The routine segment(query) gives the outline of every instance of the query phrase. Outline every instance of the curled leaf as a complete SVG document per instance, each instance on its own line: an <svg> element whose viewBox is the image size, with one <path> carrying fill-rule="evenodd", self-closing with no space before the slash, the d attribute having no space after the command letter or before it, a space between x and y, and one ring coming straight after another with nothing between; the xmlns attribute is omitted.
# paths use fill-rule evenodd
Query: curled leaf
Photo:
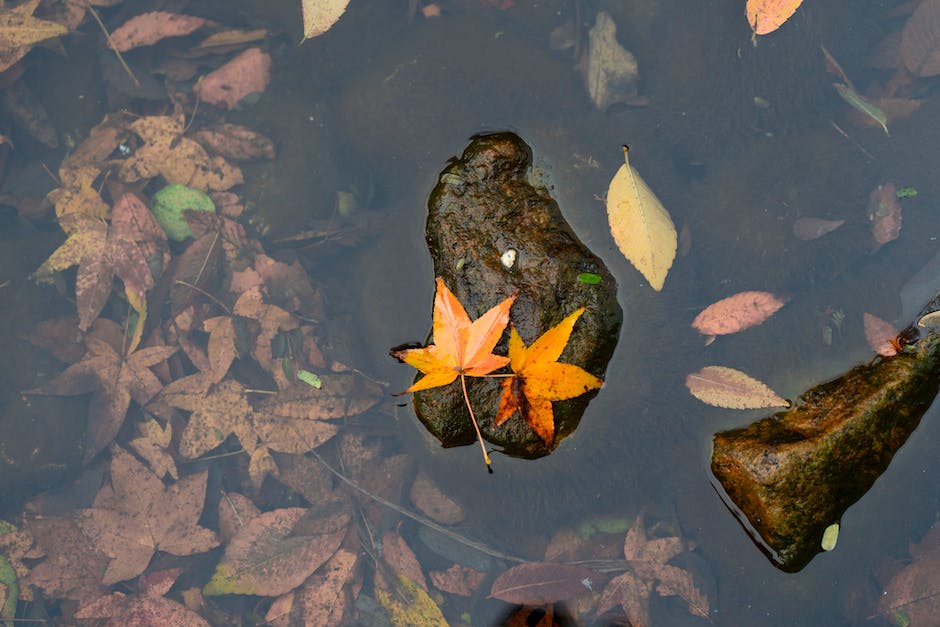
<svg viewBox="0 0 940 627"><path fill-rule="evenodd" d="M721 366L708 366L695 373L689 374L686 378L686 386L692 395L707 404L723 408L746 409L774 407L789 407L790 403L781 397L765 384L738 370Z"/></svg>

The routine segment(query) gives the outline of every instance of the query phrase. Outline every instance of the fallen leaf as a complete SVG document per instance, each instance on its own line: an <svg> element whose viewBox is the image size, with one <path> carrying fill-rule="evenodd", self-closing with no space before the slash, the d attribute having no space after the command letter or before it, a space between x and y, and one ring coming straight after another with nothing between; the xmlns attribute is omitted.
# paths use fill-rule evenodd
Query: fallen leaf
<svg viewBox="0 0 940 627"><path fill-rule="evenodd" d="M292 382L284 372L280 360L275 359L272 350L272 342L279 333L297 328L299 324L297 319L287 311L275 305L265 303L260 289L254 288L241 294L233 307L233 312L237 315L257 321L259 327L251 353L258 364L274 377L279 389L288 388Z"/></svg>
<svg viewBox="0 0 940 627"><path fill-rule="evenodd" d="M714 336L735 333L762 323L779 310L787 302L783 298L768 292L756 291L744 291L720 300L710 305L700 312L690 325L705 336Z"/></svg>
<svg viewBox="0 0 940 627"><path fill-rule="evenodd" d="M358 560L356 553L340 548L318 571L311 575L303 585L294 592L292 611L289 618L295 622L286 621L285 625L295 624L314 625L338 625L345 624L344 619L353 610L350 596L347 592L348 587L352 582ZM270 611L265 620L272 621Z"/></svg>
<svg viewBox="0 0 940 627"><path fill-rule="evenodd" d="M677 596L687 603L690 614L710 619L708 597L696 587L690 572L667 563L685 550L685 542L678 537L649 538L642 520L642 516L638 516L634 525L626 535L624 543L624 554L629 566L629 570L610 581L602 593L597 605L597 614L601 615L617 606L622 607L631 625L649 625L649 597L654 590L661 596Z"/></svg>
<svg viewBox="0 0 940 627"><path fill-rule="evenodd" d="M219 532L224 544L228 544L235 535L254 518L262 513L248 497L238 493L229 492L223 494L219 501Z"/></svg>
<svg viewBox="0 0 940 627"><path fill-rule="evenodd" d="M493 582L489 596L509 603L527 605L543 605L567 600L586 593L591 594L594 585L601 577L597 572L581 566L560 563L540 562L520 564L504 572Z"/></svg>
<svg viewBox="0 0 940 627"><path fill-rule="evenodd" d="M793 233L799 239L805 241L814 240L826 234L835 230L844 224L846 220L831 220L813 217L801 217L796 220L793 225Z"/></svg>
<svg viewBox="0 0 940 627"><path fill-rule="evenodd" d="M382 392L380 387L361 376L353 373L324 373L321 377L321 385L319 389L304 385L293 385L261 401L258 406L259 410L267 415L318 421L351 417L364 412L376 405L381 400Z"/></svg>
<svg viewBox="0 0 940 627"><path fill-rule="evenodd" d="M27 517L24 524L44 555L44 559L32 567L24 582L43 591L48 598L64 598L81 602L96 598L108 590L101 582L101 576L107 567L109 558L86 537L73 519L53 516Z"/></svg>
<svg viewBox="0 0 940 627"><path fill-rule="evenodd" d="M637 100L638 64L633 54L620 45L616 38L616 24L607 12L601 11L597 13L595 25L589 30L587 56L583 74L585 85L589 95L597 108L603 112L616 103L634 104Z"/></svg>
<svg viewBox="0 0 940 627"><path fill-rule="evenodd" d="M230 29L214 33L208 36L194 48L201 49L226 48L231 46L240 45L257 41L262 40L267 36L268 31L264 29L255 29L247 30Z"/></svg>
<svg viewBox="0 0 940 627"><path fill-rule="evenodd" d="M96 619L111 619L107 624L114 625L175 625L191 627L209 627L210 623L195 612L174 600L152 595L127 595L118 591L99 598L84 605L74 614L75 618L84 621Z"/></svg>
<svg viewBox="0 0 940 627"><path fill-rule="evenodd" d="M140 436L129 441L130 446L146 461L155 475L163 479L167 474L174 479L178 479L178 474L175 462L167 450L172 438L172 426L168 422L164 428L154 418L148 418L137 425Z"/></svg>
<svg viewBox="0 0 940 627"><path fill-rule="evenodd" d="M790 407L788 402L763 383L738 370L720 366L707 366L695 373L689 374L686 378L686 386L692 395L707 404L723 408L746 409L782 406Z"/></svg>
<svg viewBox="0 0 940 627"><path fill-rule="evenodd" d="M132 399L140 406L146 405L164 386L148 368L162 362L177 351L177 347L157 346L140 349L126 356L119 355L108 343L93 336L86 336L88 352L82 360L72 365L46 384L28 393L69 396L93 392L89 408L85 456L87 462L112 441L120 429Z"/></svg>
<svg viewBox="0 0 940 627"><path fill-rule="evenodd" d="M463 521L465 517L464 509L455 501L441 490L424 472L420 472L412 484L409 493L410 500L420 512L438 523L449 525L457 524Z"/></svg>
<svg viewBox="0 0 940 627"><path fill-rule="evenodd" d="M934 76L940 74L940 3L935 0L928 0L920 3L905 24L901 34L901 41L899 50L901 59L908 70L915 75L922 77Z"/></svg>
<svg viewBox="0 0 940 627"><path fill-rule="evenodd" d="M473 595L486 578L486 573L454 563L445 571L430 571L429 576L433 585L438 589L446 593L469 597Z"/></svg>
<svg viewBox="0 0 940 627"><path fill-rule="evenodd" d="M414 552L397 531L389 531L384 534L381 541L382 551L382 559L394 574L414 582L427 592L428 588L421 566ZM378 576L382 576L380 570Z"/></svg>
<svg viewBox="0 0 940 627"><path fill-rule="evenodd" d="M611 232L618 247L623 254L646 279L654 290L660 291L676 256L677 246L677 232L670 216L659 200L634 168L629 164L628 147L624 146L624 163L613 177L608 190L606 203Z"/></svg>
<svg viewBox="0 0 940 627"><path fill-rule="evenodd" d="M763 35L775 31L793 15L802 3L803 0L747 0L746 7L746 15L749 24L756 35Z"/></svg>
<svg viewBox="0 0 940 627"><path fill-rule="evenodd" d="M146 300L146 292L154 286L154 276L151 270L148 252L158 251L162 269L162 249L159 244L163 232L158 228L154 230L155 221L146 206L133 194L125 194L113 205L111 225L83 214L73 214L59 219L73 225L69 238L32 274L39 282L49 281L54 274L75 265L79 266L76 278L76 295L80 329L86 330L100 313L110 295L114 276L121 278L127 291L134 294L140 302Z"/></svg>
<svg viewBox="0 0 940 627"><path fill-rule="evenodd" d="M886 135L890 135L887 125L887 116L881 108L871 101L857 92L855 89L848 85L840 83L834 83L833 86L841 97L851 106L859 112L877 123L884 131Z"/></svg>
<svg viewBox="0 0 940 627"><path fill-rule="evenodd" d="M215 533L199 525L198 520L202 513L206 492L207 470L194 474L168 486L132 456L118 446L113 446L112 452L110 485L106 485L99 494L94 507L78 511L76 520L83 533L102 551L110 557L111 561L101 581L108 585L135 577L146 569L155 551L160 550L175 555L183 556L206 552L219 544Z"/></svg>
<svg viewBox="0 0 940 627"><path fill-rule="evenodd" d="M557 362L567 343L575 323L585 310L580 308L544 333L527 348L516 329L512 326L509 342L509 361L515 375L501 382L503 389L494 426L500 426L517 412L548 446L552 446L554 439L554 418L552 402L576 397L602 385L603 381L576 365Z"/></svg>
<svg viewBox="0 0 940 627"><path fill-rule="evenodd" d="M501 337L509 318L509 310L516 297L515 293L492 308L472 323L463 307L441 278L437 278L433 322L433 344L424 348L391 351L393 356L415 367L425 375L406 390L406 393L447 385L456 380L459 375L474 376L484 376L506 365L509 361L508 357L492 354L493 349Z"/></svg>
<svg viewBox="0 0 940 627"><path fill-rule="evenodd" d="M153 45L164 38L187 35L204 26L207 22L204 18L160 11L142 13L133 17L112 32L109 39L109 47L119 52L125 52L137 47Z"/></svg>
<svg viewBox="0 0 940 627"><path fill-rule="evenodd" d="M253 518L237 532L228 545L212 577L202 590L204 595L247 594L263 596L279 596L298 587L336 552L348 529L350 517L346 511L310 521L307 508L283 508L260 514ZM294 528L303 526L302 535L294 535Z"/></svg>
<svg viewBox="0 0 940 627"><path fill-rule="evenodd" d="M57 148L59 144L57 132L52 124L45 106L24 81L19 81L5 88L0 95L0 107L6 111L13 123L32 137L49 148Z"/></svg>
<svg viewBox="0 0 940 627"><path fill-rule="evenodd" d="M376 596L382 606L388 614L392 625L396 627L444 627L448 625L440 609L420 586L406 577L400 575L396 582L391 583L392 590L376 589Z"/></svg>
<svg viewBox="0 0 940 627"><path fill-rule="evenodd" d="M867 212L868 218L871 223L871 230L874 242L873 252L878 250L881 246L898 238L902 227L902 209L896 194L895 184L887 183L876 188L870 194Z"/></svg>
<svg viewBox="0 0 940 627"><path fill-rule="evenodd" d="M893 620L893 624L922 625L929 625L935 622L940 609L940 579L936 575L940 566L940 544L937 539L940 526L935 524L918 545L914 545L910 549L912 560L885 585L879 603L880 612L888 618L903 618L904 622Z"/></svg>
<svg viewBox="0 0 940 627"><path fill-rule="evenodd" d="M32 16L39 4L39 0L28 0L13 8L4 7L0 12L0 71L6 70L24 56L31 48L35 44L48 39L67 34L67 28L55 22L39 19Z"/></svg>
<svg viewBox="0 0 940 627"><path fill-rule="evenodd" d="M270 80L271 57L259 48L248 48L221 67L202 78L193 88L196 95L207 103L224 107L231 110L246 97L252 94L259 94L265 91Z"/></svg>
<svg viewBox="0 0 940 627"><path fill-rule="evenodd" d="M233 160L275 159L274 141L265 136L244 126L230 123L220 123L199 131L194 135L197 141L217 154Z"/></svg>
<svg viewBox="0 0 940 627"><path fill-rule="evenodd" d="M340 18L346 10L349 0L301 0L303 27L303 38L301 42L314 38L328 31Z"/></svg>
<svg viewBox="0 0 940 627"><path fill-rule="evenodd" d="M892 357L900 352L900 346L897 339L899 332L892 324L872 314L865 312L863 315L863 322L865 337L870 347L878 354L885 357Z"/></svg>

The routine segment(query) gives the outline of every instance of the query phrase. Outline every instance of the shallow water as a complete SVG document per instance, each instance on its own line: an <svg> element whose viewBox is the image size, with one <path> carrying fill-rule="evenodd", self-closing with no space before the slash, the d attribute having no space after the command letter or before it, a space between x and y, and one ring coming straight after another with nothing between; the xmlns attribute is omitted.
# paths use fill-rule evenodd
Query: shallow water
<svg viewBox="0 0 940 627"><path fill-rule="evenodd" d="M256 109L235 116L271 134L279 144L280 162L255 171L245 195L265 208L267 225L282 235L334 216L333 193L368 181L377 190L374 202L363 210L388 220L380 233L352 252L316 262L325 285L345 284L348 299L336 302L334 328L348 325L350 363L399 390L407 387L413 372L386 357L387 347L424 339L430 324L433 277L423 238L426 198L448 157L461 152L471 134L508 128L521 134L548 168L563 212L583 241L607 262L619 285L625 320L617 351L579 429L548 458L531 462L494 456L495 476L484 473L476 446L440 451L421 432L409 407L394 407L403 448L428 462L436 480L463 498L473 512L463 532L507 551L534 537L548 537L564 523L611 513L631 518L641 511L672 520L695 543L714 582L713 623L727 625L841 625L860 621L856 599L873 588L872 577L932 525L940 503L940 419L932 409L881 479L843 518L838 547L795 575L778 571L758 550L713 490L707 466L713 432L750 423L768 412L712 409L694 400L682 386L686 374L710 363L732 366L757 376L788 398L870 356L861 331L862 311L890 319L899 313L899 286L934 253L940 220L930 205L940 192L935 175L936 105L929 101L914 116L891 124L891 134L846 120L848 108L829 87L817 46L825 43L859 86L888 76L865 67L866 53L898 23L889 20L881 3L837 2L800 11L790 24L752 46L741 2L692 10L678 0L625 7L613 2L579 3L591 10L607 5L621 26L620 41L639 58L641 92L651 104L598 113L584 92L570 51L549 51L548 32L574 16L573 2L523 2L512 11L483 10L477 2L453 0L440 20L406 19L405 3L355 2L334 30L297 48L295 3L281 3L263 15L261 5L242 7L284 27L291 35L275 46L275 81ZM631 161L658 194L680 228L687 224L693 240L690 254L677 260L661 294L651 290L614 247L600 201L621 159L622 143L631 144ZM714 300L744 289L777 290L793 300L766 325L706 346L688 324L699 310ZM869 256L865 207L870 190L888 180L918 188L919 196L906 204L901 239ZM792 237L792 221L802 215L849 220L845 228L812 243ZM667 603L654 603L653 624L701 624ZM473 610L476 625L497 621L503 606L481 599ZM847 319L827 346L822 334L828 310L842 309ZM771 102L769 111L754 106L755 95Z"/></svg>

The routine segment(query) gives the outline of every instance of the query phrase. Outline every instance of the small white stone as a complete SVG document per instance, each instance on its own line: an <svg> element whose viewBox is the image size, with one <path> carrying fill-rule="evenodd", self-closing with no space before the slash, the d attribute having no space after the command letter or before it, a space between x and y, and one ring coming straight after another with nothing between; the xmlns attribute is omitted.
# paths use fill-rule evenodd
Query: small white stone
<svg viewBox="0 0 940 627"><path fill-rule="evenodd" d="M510 248L503 253L500 258L502 264L506 269L510 269L514 266L516 259L517 255L517 251Z"/></svg>

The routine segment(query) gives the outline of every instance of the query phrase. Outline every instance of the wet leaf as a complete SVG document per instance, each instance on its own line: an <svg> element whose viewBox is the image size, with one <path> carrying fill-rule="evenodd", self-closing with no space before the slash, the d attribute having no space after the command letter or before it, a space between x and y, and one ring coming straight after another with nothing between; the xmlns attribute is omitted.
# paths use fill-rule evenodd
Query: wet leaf
<svg viewBox="0 0 940 627"><path fill-rule="evenodd" d="M447 525L453 525L462 522L465 516L463 508L455 501L443 492L425 473L420 472L412 484L409 495L411 501L420 512L437 522Z"/></svg>
<svg viewBox="0 0 940 627"><path fill-rule="evenodd" d="M912 560L886 584L879 605L880 612L889 618L901 612L908 620L908 625L931 625L940 611L940 579L936 575L940 566L940 526L935 524L918 545L912 545L910 551Z"/></svg>
<svg viewBox="0 0 940 627"><path fill-rule="evenodd" d="M624 146L624 163L612 179L608 190L606 203L611 232L618 247L623 254L646 279L654 290L660 291L676 256L677 246L677 232L670 216L659 200L634 168L629 164L628 149Z"/></svg>
<svg viewBox="0 0 940 627"><path fill-rule="evenodd" d="M224 544L228 544L235 535L254 518L262 513L248 497L238 493L230 492L222 495L219 501L219 532Z"/></svg>
<svg viewBox="0 0 940 627"><path fill-rule="evenodd" d="M870 194L867 212L868 218L871 223L871 230L874 242L873 252L878 250L881 246L898 238L902 227L902 209L897 197L894 183L887 183L876 188Z"/></svg>
<svg viewBox="0 0 940 627"><path fill-rule="evenodd" d="M287 624L322 625L338 625L345 624L344 618L351 609L349 596L346 592L347 587L352 583L358 558L355 553L340 548L323 567L312 575L308 579L294 594L290 616L295 622ZM272 618L270 611L266 618L270 622Z"/></svg>
<svg viewBox="0 0 940 627"><path fill-rule="evenodd" d="M511 603L526 605L542 605L567 600L586 593L591 594L592 586L601 578L598 573L582 566L558 563L542 562L520 564L504 572L493 582L489 596Z"/></svg>
<svg viewBox="0 0 940 627"><path fill-rule="evenodd" d="M187 35L204 26L207 22L204 18L160 11L141 14L131 18L111 33L109 45L112 49L123 52L142 46L152 45L167 37L182 36Z"/></svg>
<svg viewBox="0 0 940 627"><path fill-rule="evenodd" d="M184 216L186 210L215 212L216 208L210 197L203 192L180 184L172 184L162 188L154 194L152 211L154 216L166 233L167 237L173 241L180 242L194 235Z"/></svg>
<svg viewBox="0 0 940 627"><path fill-rule="evenodd" d="M602 276L592 273L582 273L578 275L578 281L585 285L599 285L602 281Z"/></svg>
<svg viewBox="0 0 940 627"><path fill-rule="evenodd" d="M929 0L920 3L903 28L899 52L905 67L915 75L923 77L934 76L940 74L940 2Z"/></svg>
<svg viewBox="0 0 940 627"><path fill-rule="evenodd" d="M70 215L68 219L62 218L73 226L67 239L32 275L40 282L50 280L53 274L75 265L79 266L76 278L76 296L80 328L85 331L100 313L110 295L114 276L121 278L128 292L133 293L140 303L146 299L146 292L154 286L154 276L150 268L148 251L160 250L160 231L153 229L154 221L148 209L134 194L124 194L113 207L111 224L82 214Z"/></svg>
<svg viewBox="0 0 940 627"><path fill-rule="evenodd" d="M349 0L301 0L303 27L303 38L302 42L321 35L330 29L340 18L346 10Z"/></svg>
<svg viewBox="0 0 940 627"><path fill-rule="evenodd" d="M309 511L305 508L283 508L261 514L253 518L237 532L228 545L211 579L202 590L205 595L250 594L265 596L278 596L298 587L335 553L347 531L350 520L350 514L343 512L312 521L305 519ZM303 533L294 533L295 527L301 527Z"/></svg>
<svg viewBox="0 0 940 627"><path fill-rule="evenodd" d="M112 450L110 485L104 487L95 502L95 507L78 511L76 520L82 531L100 549L112 559L101 581L107 585L135 577L146 569L156 550L182 556L205 552L218 545L215 533L200 526L198 520L202 513L206 492L207 471L192 475L168 486L132 456L116 445Z"/></svg>
<svg viewBox="0 0 940 627"><path fill-rule="evenodd" d="M97 549L83 533L73 519L52 516L44 517L27 518L26 525L29 532L43 552L44 560L34 566L24 581L40 589L50 598L63 598L79 601L85 601L96 598L107 591L100 579L109 562L108 557Z"/></svg>
<svg viewBox="0 0 940 627"><path fill-rule="evenodd" d="M67 34L68 30L63 26L55 22L44 20L32 17L39 4L39 0L28 0L21 4L11 8L7 6L0 10L0 71L5 70L25 55L34 44L55 37Z"/></svg>
<svg viewBox="0 0 940 627"><path fill-rule="evenodd" d="M174 600L152 595L129 595L119 592L113 592L84 605L74 614L75 618L85 621L96 619L111 619L108 624L115 625L185 625L189 627L209 627L210 623L203 619L200 615Z"/></svg>
<svg viewBox="0 0 940 627"><path fill-rule="evenodd" d="M471 568L453 564L445 571L431 571L429 575L433 585L438 589L446 593L469 597L473 595L486 578L486 573Z"/></svg>
<svg viewBox="0 0 940 627"><path fill-rule="evenodd" d="M700 312L690 325L705 336L714 336L735 333L762 323L779 310L786 302L784 298L768 292L756 291L744 291L720 300L710 305Z"/></svg>
<svg viewBox="0 0 940 627"><path fill-rule="evenodd" d="M890 357L899 353L899 345L897 341L898 331L892 324L872 314L865 312L863 315L863 322L865 337L870 347L878 354L885 357Z"/></svg>
<svg viewBox="0 0 940 627"><path fill-rule="evenodd" d="M884 111L871 101L859 94L850 86L840 83L834 83L833 86L841 97L856 110L875 121L884 131L886 135L890 135L887 125L887 117Z"/></svg>
<svg viewBox="0 0 940 627"><path fill-rule="evenodd" d="M749 24L756 35L763 35L775 31L793 15L802 3L803 0L747 0L746 7L746 15Z"/></svg>
<svg viewBox="0 0 940 627"><path fill-rule="evenodd" d="M146 142L120 165L119 177L127 183L162 175L168 184L178 183L202 191L223 191L244 182L242 171L219 156L210 157L203 147L192 139L183 136L185 126L183 116L147 116L135 120L129 127Z"/></svg>
<svg viewBox="0 0 940 627"><path fill-rule="evenodd" d="M428 587L418 559L411 548L397 531L389 531L384 534L381 541L382 551L382 559L394 574L414 582L427 592ZM389 586L381 586L386 588Z"/></svg>
<svg viewBox="0 0 940 627"><path fill-rule="evenodd" d="M230 123L221 123L196 132L195 139L200 143L214 152L224 157L235 160L274 159L276 154L273 141L265 136L244 126Z"/></svg>
<svg viewBox="0 0 940 627"><path fill-rule="evenodd" d="M489 310L484 315L472 322L465 310L441 278L437 278L433 323L433 344L425 348L391 351L393 356L415 367L426 375L404 391L407 393L447 385L455 381L458 375L484 376L504 366L509 362L509 358L491 353L501 337L509 318L509 310L516 297L514 294Z"/></svg>
<svg viewBox="0 0 940 627"><path fill-rule="evenodd" d="M322 381L319 376L314 373L301 369L303 370L298 371L296 375L297 379L316 389L322 388Z"/></svg>
<svg viewBox="0 0 940 627"><path fill-rule="evenodd" d="M175 462L167 450L172 438L172 427L168 422L164 428L154 418L148 418L138 425L139 436L131 440L129 444L149 465L155 475L163 479L167 474L174 479L178 479L178 474Z"/></svg>
<svg viewBox="0 0 940 627"><path fill-rule="evenodd" d="M576 365L558 362L577 320L585 309L580 308L544 333L527 348L516 329L512 326L509 342L509 361L515 376L504 379L501 385L503 389L494 426L500 426L517 412L548 446L552 446L554 439L554 419L552 401L574 398L602 385L603 381Z"/></svg>
<svg viewBox="0 0 940 627"><path fill-rule="evenodd" d="M177 351L177 347L157 346L140 349L123 358L108 343L93 336L87 336L86 341L88 351L83 359L70 367L53 379L30 393L68 396L92 392L86 436L85 460L89 460L106 447L116 436L123 422L131 400L142 406L149 402L164 386L148 368L162 362Z"/></svg>
<svg viewBox="0 0 940 627"><path fill-rule="evenodd" d="M811 217L801 217L794 222L793 227L793 233L799 239L805 241L814 240L841 227L845 222L845 220L833 220Z"/></svg>
<svg viewBox="0 0 940 627"><path fill-rule="evenodd" d="M790 407L788 402L763 383L738 370L721 366L707 366L695 373L689 374L686 378L686 386L692 395L707 404L723 408L746 409L773 407Z"/></svg>
<svg viewBox="0 0 940 627"><path fill-rule="evenodd" d="M292 382L284 373L279 361L274 356L272 350L272 342L279 333L292 330L298 327L298 320L287 311L275 305L264 302L263 296L259 288L253 288L241 294L233 307L233 311L236 315L252 319L258 322L260 329L256 337L251 353L260 366L274 377L279 389L288 388Z"/></svg>
<svg viewBox="0 0 940 627"><path fill-rule="evenodd" d="M832 551L836 546L840 528L839 523L834 523L828 526L824 531L821 543L821 548L826 551Z"/></svg>
<svg viewBox="0 0 940 627"><path fill-rule="evenodd" d="M403 576L399 576L398 581L393 583L394 591L389 591L381 589L376 589L376 595L379 601L388 614L392 625L396 627L444 627L448 625L440 609L422 588L414 582Z"/></svg>
<svg viewBox="0 0 940 627"><path fill-rule="evenodd" d="M321 388L317 389L304 385L294 385L281 391L276 395L262 400L258 410L270 415L309 420L324 420L346 418L362 413L377 404L381 398L381 389L375 384L358 375L350 373L324 373L321 377Z"/></svg>
<svg viewBox="0 0 940 627"><path fill-rule="evenodd" d="M259 48L248 48L221 67L205 76L194 86L193 91L205 102L231 110L250 94L260 94L265 91L270 80L271 57Z"/></svg>
<svg viewBox="0 0 940 627"><path fill-rule="evenodd" d="M589 30L587 56L583 71L585 86L589 95L597 108L603 112L615 103L634 104L638 101L636 90L638 75L638 64L633 54L622 46L616 39L616 23L606 11L600 11L597 15L595 25Z"/></svg>
<svg viewBox="0 0 940 627"><path fill-rule="evenodd" d="M662 596L677 596L685 601L691 615L709 619L709 602L707 596L696 587L691 573L668 563L685 549L685 542L678 537L649 538L642 520L642 516L638 516L637 520L624 539L624 555L629 564L630 570L611 580L602 593L596 609L599 616L620 605L632 625L649 625L649 597L653 591Z"/></svg>

